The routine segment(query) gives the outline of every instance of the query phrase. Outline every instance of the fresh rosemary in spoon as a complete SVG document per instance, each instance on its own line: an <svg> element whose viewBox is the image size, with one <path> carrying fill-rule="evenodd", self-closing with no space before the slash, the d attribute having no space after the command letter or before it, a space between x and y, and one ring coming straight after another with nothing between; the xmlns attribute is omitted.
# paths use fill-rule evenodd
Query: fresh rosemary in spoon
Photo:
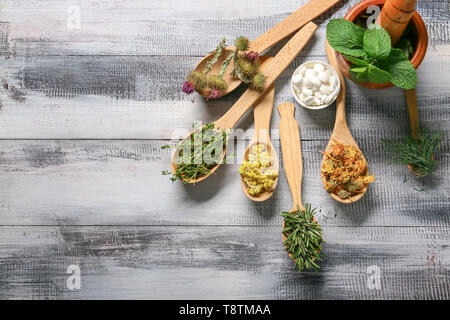
<svg viewBox="0 0 450 320"><path fill-rule="evenodd" d="M382 143L388 148L388 152L391 154L393 163L400 163L408 165L411 165L414 171L418 177L423 177L434 173L437 165L437 161L433 155L436 150L442 143L444 135L443 130L438 130L431 132L425 129L418 130L418 138L416 139L409 137L404 140L383 140Z"/></svg>
<svg viewBox="0 0 450 320"><path fill-rule="evenodd" d="M322 230L319 224L314 220L314 216L316 209L312 209L310 204L305 204L305 210L298 209L294 212L282 212L281 215L284 219L285 226L282 232L287 238L283 243L288 253L292 255L296 268L301 272L304 268L308 269L312 269L316 271L321 268L314 261L322 261L321 256L321 249L323 243Z"/></svg>

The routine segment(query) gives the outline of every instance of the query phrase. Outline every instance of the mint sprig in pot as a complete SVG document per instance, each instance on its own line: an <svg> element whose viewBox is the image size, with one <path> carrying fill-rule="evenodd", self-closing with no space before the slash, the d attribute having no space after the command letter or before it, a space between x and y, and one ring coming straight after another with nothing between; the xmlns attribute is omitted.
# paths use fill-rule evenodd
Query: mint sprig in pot
<svg viewBox="0 0 450 320"><path fill-rule="evenodd" d="M371 24L368 28L367 19L372 13L366 13L368 6L377 5L381 8L385 2L384 0L365 0L352 7L343 19L332 19L327 26L327 40L336 51L337 61L342 72L355 83L367 88L380 89L395 86L405 89L414 89L417 78L415 69L420 65L426 52L428 40L425 24L418 13L415 11L410 22L400 41L392 47L390 37L386 30L377 24Z"/></svg>

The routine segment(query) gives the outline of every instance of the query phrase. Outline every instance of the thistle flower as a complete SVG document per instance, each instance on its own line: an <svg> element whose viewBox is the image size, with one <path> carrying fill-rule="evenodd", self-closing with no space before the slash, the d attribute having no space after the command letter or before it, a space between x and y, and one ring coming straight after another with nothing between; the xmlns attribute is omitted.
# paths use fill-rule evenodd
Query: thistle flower
<svg viewBox="0 0 450 320"><path fill-rule="evenodd" d="M187 81L191 82L195 88L195 89L200 90L204 89L205 88L207 83L206 78L206 76L201 72L195 71L193 71L188 75L187 80Z"/></svg>
<svg viewBox="0 0 450 320"><path fill-rule="evenodd" d="M257 60L256 59L259 57L259 53L254 51L251 51L247 53L247 58L253 62Z"/></svg>
<svg viewBox="0 0 450 320"><path fill-rule="evenodd" d="M183 84L182 89L182 91L186 93L186 94L190 94L194 92L194 84L188 81L187 81Z"/></svg>
<svg viewBox="0 0 450 320"><path fill-rule="evenodd" d="M246 37L242 36L240 36L235 40L235 44L236 48L240 51L247 51L249 47L249 41Z"/></svg>
<svg viewBox="0 0 450 320"><path fill-rule="evenodd" d="M243 74L248 76L252 76L258 71L259 65L256 61L254 62L251 60L246 56L240 56L236 59L237 61L237 65L238 71L242 72Z"/></svg>
<svg viewBox="0 0 450 320"><path fill-rule="evenodd" d="M227 85L226 81L221 78L220 76L214 75L208 75L206 78L206 86L212 89L216 89L220 91L224 91L227 90Z"/></svg>
<svg viewBox="0 0 450 320"><path fill-rule="evenodd" d="M222 92L221 91L216 89L212 89L210 92L210 93L207 98L208 101L210 98L215 99L217 99L221 97L222 96Z"/></svg>
<svg viewBox="0 0 450 320"><path fill-rule="evenodd" d="M252 84L251 85L254 89L259 90L263 90L265 86L266 76L260 72L259 72L255 75L254 75Z"/></svg>

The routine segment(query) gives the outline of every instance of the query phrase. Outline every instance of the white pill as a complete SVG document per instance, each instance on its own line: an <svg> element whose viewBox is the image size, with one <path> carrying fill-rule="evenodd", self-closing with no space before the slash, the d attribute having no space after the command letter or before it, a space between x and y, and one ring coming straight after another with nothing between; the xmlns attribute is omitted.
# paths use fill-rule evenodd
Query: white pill
<svg viewBox="0 0 450 320"><path fill-rule="evenodd" d="M330 81L330 86L331 88L335 88L337 85L337 80L335 76L330 76L329 83Z"/></svg>
<svg viewBox="0 0 450 320"><path fill-rule="evenodd" d="M304 102L307 97L302 93L300 93L299 97L302 102Z"/></svg>
<svg viewBox="0 0 450 320"><path fill-rule="evenodd" d="M313 105L315 101L316 98L315 98L311 96L307 97L304 101L305 104L309 106Z"/></svg>
<svg viewBox="0 0 450 320"><path fill-rule="evenodd" d="M298 74L301 74L303 76L305 72L307 69L306 67L302 67L299 71Z"/></svg>
<svg viewBox="0 0 450 320"><path fill-rule="evenodd" d="M321 64L315 64L313 68L315 72L319 73L324 71L324 66Z"/></svg>
<svg viewBox="0 0 450 320"><path fill-rule="evenodd" d="M319 87L321 86L321 82L318 77L314 76L312 78L311 76L311 81L313 85L313 87Z"/></svg>
<svg viewBox="0 0 450 320"><path fill-rule="evenodd" d="M325 85L321 85L319 90L320 90L321 93L327 95L331 92L331 88L329 86Z"/></svg>
<svg viewBox="0 0 450 320"><path fill-rule="evenodd" d="M307 88L311 88L312 86L311 77L307 76L305 76L303 80L303 86Z"/></svg>
<svg viewBox="0 0 450 320"><path fill-rule="evenodd" d="M315 73L313 69L307 69L305 72L305 76L307 77L311 77L315 76Z"/></svg>
<svg viewBox="0 0 450 320"><path fill-rule="evenodd" d="M305 87L303 87L302 92L305 96L311 96L313 95L313 91L312 90Z"/></svg>
<svg viewBox="0 0 450 320"><path fill-rule="evenodd" d="M317 99L321 99L323 95L318 91L314 92L314 97L319 98Z"/></svg>
<svg viewBox="0 0 450 320"><path fill-rule="evenodd" d="M320 103L321 105L325 104L325 102L328 97L329 96L323 95L322 96L320 99Z"/></svg>
<svg viewBox="0 0 450 320"><path fill-rule="evenodd" d="M325 100L325 104L328 104L333 100L334 96L333 95L329 95Z"/></svg>
<svg viewBox="0 0 450 320"><path fill-rule="evenodd" d="M323 71L325 72L320 72L318 75L319 80L323 83L324 83L328 82L329 78L329 71L327 70Z"/></svg>
<svg viewBox="0 0 450 320"><path fill-rule="evenodd" d="M295 86L299 87L301 85L303 77L301 74L297 74L292 78L292 82L293 82Z"/></svg>

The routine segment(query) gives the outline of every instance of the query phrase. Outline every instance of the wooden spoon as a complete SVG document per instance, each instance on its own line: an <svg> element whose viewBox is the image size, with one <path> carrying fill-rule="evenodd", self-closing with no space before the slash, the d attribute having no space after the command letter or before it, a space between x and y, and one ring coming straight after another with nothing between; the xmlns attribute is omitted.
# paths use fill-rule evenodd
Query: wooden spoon
<svg viewBox="0 0 450 320"><path fill-rule="evenodd" d="M342 144L355 146L360 151L361 151L357 145L347 125L345 111L345 102L346 88L344 79L337 62L335 50L325 41L327 55L330 65L335 69L339 76L340 80L340 91L336 101L336 118L333 132L325 151L328 154L332 152L332 146L335 140ZM366 192L368 186L365 186L358 194L347 199L343 199L334 193L328 192L332 198L341 203L352 203L362 198L362 197ZM362 157L367 166L364 175L368 175L368 170L367 163L362 152L361 153ZM326 189L326 179L322 175L322 181ZM324 155L322 163L328 158Z"/></svg>
<svg viewBox="0 0 450 320"><path fill-rule="evenodd" d="M256 39L251 42L249 50L261 53L299 29L307 23L329 9L342 0L311 0L306 4ZM230 75L233 68L233 62L231 62L227 70L223 76L223 79L227 82L228 90L222 94L224 95L234 90L242 81ZM225 48L218 60L213 66L210 72L212 74L220 74L221 66L224 61L235 48L236 47L230 46ZM212 59L214 54L212 53L202 59L195 68L196 71L201 72L205 70L207 62ZM209 97L210 89L197 91L204 97Z"/></svg>
<svg viewBox="0 0 450 320"><path fill-rule="evenodd" d="M253 105L263 96L268 92L271 86L275 81L299 53L310 39L317 28L313 22L310 22L296 33L270 62L262 68L264 73L267 77L265 89L263 91L259 91L249 88L244 93L237 101L221 118L214 122L214 129L219 130L224 130L231 129L248 110ZM200 177L189 181L189 183L195 183L204 180L218 169L226 152L225 148L218 164L210 170L209 174ZM174 151L172 158L171 165L174 173L177 168L175 160L179 153ZM185 139L191 136L192 132L184 138Z"/></svg>
<svg viewBox="0 0 450 320"><path fill-rule="evenodd" d="M292 103L286 102L281 104L277 108L281 118L279 124L281 148L284 168L293 199L293 206L290 212L296 212L298 209L305 210L305 209L302 203L301 195L302 173L303 171L301 145L299 127L298 123L294 117L295 107ZM287 238L286 235L282 232L282 238L283 244ZM285 224L283 220L282 231L285 227ZM293 255L289 254L291 258L291 260Z"/></svg>
<svg viewBox="0 0 450 320"><path fill-rule="evenodd" d="M260 101L258 105L254 107L254 133L248 147L247 148L244 155L244 160L248 159L249 152L254 145L259 145L269 153L271 157L273 170L278 173L279 169L279 163L277 154L272 144L269 133L270 129L270 124L273 107L275 91L273 83L267 94ZM247 197L252 200L258 202L264 201L270 198L274 192L278 181L278 176L275 180L272 189L261 193L257 195L252 195L248 193L248 185L246 184L241 175L241 184L244 192Z"/></svg>

